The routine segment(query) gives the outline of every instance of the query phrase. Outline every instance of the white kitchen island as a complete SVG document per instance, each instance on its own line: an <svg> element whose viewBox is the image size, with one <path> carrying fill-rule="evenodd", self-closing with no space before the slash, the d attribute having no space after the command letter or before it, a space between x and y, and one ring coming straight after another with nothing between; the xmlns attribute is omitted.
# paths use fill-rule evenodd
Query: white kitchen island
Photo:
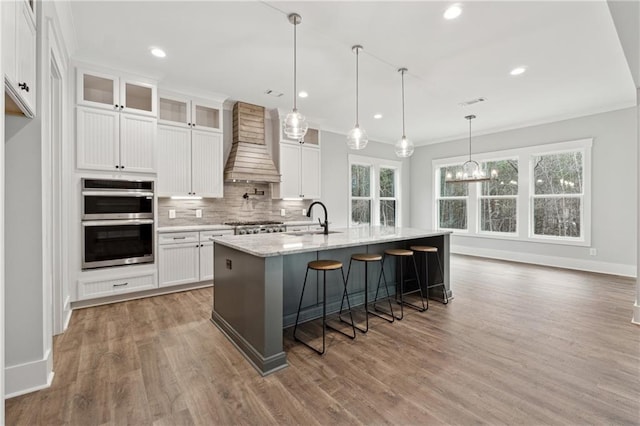
<svg viewBox="0 0 640 426"><path fill-rule="evenodd" d="M411 245L429 245L438 247L443 270L445 287L448 297L452 297L449 284L449 232L407 228L381 227L333 229L329 235L311 232L224 236L215 238L214 263L214 300L211 320L236 346L263 376L288 366L283 348L283 329L294 324L307 263L314 260L329 259L342 261L346 272L352 253L380 253L389 248L407 248ZM304 321L321 317L321 291L314 291L322 278L320 274L310 273L300 318ZM340 310L342 289L340 273L327 273L327 313ZM364 272L361 265L354 264L348 286L352 307L364 302ZM372 264L369 268L369 301L374 299L380 266ZM395 261L389 259L385 265L385 275L390 282L396 279ZM437 263L434 257L429 264L431 282L440 279ZM424 266L418 263L421 275Z"/></svg>

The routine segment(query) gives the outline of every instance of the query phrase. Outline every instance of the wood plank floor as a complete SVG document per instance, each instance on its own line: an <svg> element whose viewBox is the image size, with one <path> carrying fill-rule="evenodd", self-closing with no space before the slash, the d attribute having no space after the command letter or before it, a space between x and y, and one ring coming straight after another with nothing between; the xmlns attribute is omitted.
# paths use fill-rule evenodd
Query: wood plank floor
<svg viewBox="0 0 640 426"><path fill-rule="evenodd" d="M433 301L428 312L405 311L405 320L391 324L373 318L370 332L351 341L338 334L328 333L328 351L323 358L291 340L291 330L285 331L285 344L290 367L263 379L210 321L212 289L204 289L74 311L69 329L54 341L55 378L51 388L5 401L7 425L72 425L307 424L601 424L640 424L640 327L630 323L636 281L631 279L453 255L451 271L455 299L447 307Z"/></svg>

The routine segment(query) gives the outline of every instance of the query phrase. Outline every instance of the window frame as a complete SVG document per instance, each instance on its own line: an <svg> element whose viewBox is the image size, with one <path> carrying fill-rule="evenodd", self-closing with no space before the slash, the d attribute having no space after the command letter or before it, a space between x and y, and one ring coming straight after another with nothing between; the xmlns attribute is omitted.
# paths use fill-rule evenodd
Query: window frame
<svg viewBox="0 0 640 426"><path fill-rule="evenodd" d="M521 204L520 199L520 192L521 168L520 166L521 162L519 156L504 156L497 158L485 159L479 162L481 164L488 162L493 162L511 160L515 160L518 165L518 192L514 195L486 196L482 194L482 183L478 182L475 187L477 202L475 220L478 222L476 227L478 235L495 236L503 236L509 238L517 238L520 234L519 223L520 225L520 208ZM481 229L481 217L482 209L481 204L483 199L514 199L516 203L516 228L515 232L508 232L486 231Z"/></svg>
<svg viewBox="0 0 640 426"><path fill-rule="evenodd" d="M348 227L380 226L380 200L395 200L395 227L402 227L401 222L402 212L400 187L401 189L402 162L380 158L355 155L349 154L348 159L349 181L348 214ZM353 197L351 185L352 179L352 165L370 166L370 197ZM369 199L371 203L371 212L369 225L358 225L352 224L352 200ZM395 170L394 183L394 191L395 197L380 197L380 168L391 169Z"/></svg>
<svg viewBox="0 0 640 426"><path fill-rule="evenodd" d="M439 227L439 169L443 167L461 164L468 160L468 155L436 159L432 160L433 190L433 218L432 222L434 229L452 231L454 235L468 237L510 240L578 246L591 246L591 198L592 138L585 138L566 142L543 144L507 150L496 151L474 154L473 159L479 163L512 159L518 159L518 192L516 200L517 224L515 234L489 231L480 231L481 197L481 182L469 183L467 207L467 230L459 230ZM534 214L533 209L534 189L533 160L534 156L549 155L580 151L583 159L583 184L582 201L580 210L581 218L581 237L562 237L534 234ZM579 194L562 194L561 197L571 197ZM548 194L540 194L544 198L550 198ZM484 198L496 198L491 195Z"/></svg>
<svg viewBox="0 0 640 426"><path fill-rule="evenodd" d="M440 169L444 167L461 166L468 158L464 156L465 160L459 161L449 162L438 164L437 169L435 166L435 188L434 195L435 193L434 211L435 209L434 218L434 223L435 229L448 231L452 231L456 234L466 234L469 232L470 224L469 220L471 215L469 214L470 208L470 192L472 188L469 187L466 196L440 196L441 176ZM464 200L466 204L467 216L466 229L452 228L443 228L439 226L440 222L440 200Z"/></svg>

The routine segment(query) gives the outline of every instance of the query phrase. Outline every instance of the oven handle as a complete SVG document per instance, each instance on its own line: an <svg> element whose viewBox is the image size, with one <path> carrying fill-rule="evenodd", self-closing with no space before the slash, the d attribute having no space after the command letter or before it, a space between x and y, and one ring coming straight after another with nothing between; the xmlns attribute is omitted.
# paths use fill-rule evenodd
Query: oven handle
<svg viewBox="0 0 640 426"><path fill-rule="evenodd" d="M82 196L104 196L117 197L115 196L122 197L153 197L153 192L138 192L116 191L82 191Z"/></svg>
<svg viewBox="0 0 640 426"><path fill-rule="evenodd" d="M151 219L141 220L111 220L89 221L83 221L81 225L85 227L92 226L98 226L121 225L136 225L149 224L153 224L154 221Z"/></svg>

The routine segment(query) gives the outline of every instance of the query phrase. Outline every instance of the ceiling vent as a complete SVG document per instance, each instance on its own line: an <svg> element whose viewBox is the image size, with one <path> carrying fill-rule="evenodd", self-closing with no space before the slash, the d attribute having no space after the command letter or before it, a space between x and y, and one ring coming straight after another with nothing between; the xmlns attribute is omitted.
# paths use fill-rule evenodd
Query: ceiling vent
<svg viewBox="0 0 640 426"><path fill-rule="evenodd" d="M271 96L276 97L282 97L283 95L283 93L279 92L269 89L266 89L264 93Z"/></svg>
<svg viewBox="0 0 640 426"><path fill-rule="evenodd" d="M478 103L487 101L487 98L483 97L479 97L474 99L459 103L459 106L464 107L470 106L475 104Z"/></svg>

